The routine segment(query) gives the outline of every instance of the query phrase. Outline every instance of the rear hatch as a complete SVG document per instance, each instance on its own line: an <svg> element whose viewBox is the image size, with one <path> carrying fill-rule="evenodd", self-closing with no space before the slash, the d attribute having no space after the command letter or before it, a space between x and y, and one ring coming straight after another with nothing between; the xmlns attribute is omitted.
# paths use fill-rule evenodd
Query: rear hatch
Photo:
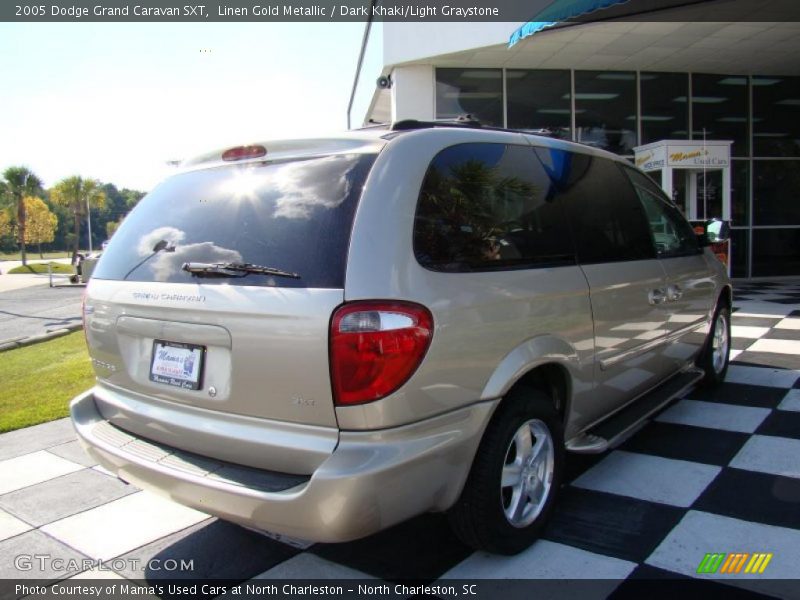
<svg viewBox="0 0 800 600"><path fill-rule="evenodd" d="M169 178L141 201L116 232L96 268L88 288L84 312L89 350L101 390L154 405L181 405L185 409L220 411L231 414L326 427L336 427L329 372L328 347L329 320L335 307L342 303L346 259L354 212L377 149L373 145L325 155L270 152L261 161L236 162L188 171ZM158 440L159 423L147 423L143 413L136 429L151 430Z"/></svg>

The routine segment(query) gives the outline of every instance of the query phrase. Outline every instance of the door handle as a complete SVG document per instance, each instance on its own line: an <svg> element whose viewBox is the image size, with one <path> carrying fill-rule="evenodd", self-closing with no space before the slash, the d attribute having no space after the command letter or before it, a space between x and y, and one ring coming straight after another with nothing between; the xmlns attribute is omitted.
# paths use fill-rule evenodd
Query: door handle
<svg viewBox="0 0 800 600"><path fill-rule="evenodd" d="M681 287L678 285L670 285L667 289L667 301L677 301L682 297L683 293Z"/></svg>
<svg viewBox="0 0 800 600"><path fill-rule="evenodd" d="M667 297L666 292L662 289L659 288L648 291L648 300L651 305L655 305L660 304L666 301Z"/></svg>

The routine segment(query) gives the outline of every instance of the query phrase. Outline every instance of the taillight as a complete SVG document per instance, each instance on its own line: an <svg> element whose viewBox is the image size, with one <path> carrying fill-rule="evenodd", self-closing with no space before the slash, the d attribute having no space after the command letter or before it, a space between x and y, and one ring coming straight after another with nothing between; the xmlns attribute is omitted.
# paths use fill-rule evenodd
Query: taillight
<svg viewBox="0 0 800 600"><path fill-rule="evenodd" d="M330 346L331 370L335 403L339 405L350 405L370 402L384 397L395 391L405 383L419 366L430 344L433 332L433 320L430 312L422 305L396 301L361 301L344 305L334 313L331 325Z"/></svg>
<svg viewBox="0 0 800 600"><path fill-rule="evenodd" d="M260 145L251 145L249 146L240 146L228 149L222 155L222 159L226 161L233 161L251 158L258 158L266 155L267 151L265 147Z"/></svg>

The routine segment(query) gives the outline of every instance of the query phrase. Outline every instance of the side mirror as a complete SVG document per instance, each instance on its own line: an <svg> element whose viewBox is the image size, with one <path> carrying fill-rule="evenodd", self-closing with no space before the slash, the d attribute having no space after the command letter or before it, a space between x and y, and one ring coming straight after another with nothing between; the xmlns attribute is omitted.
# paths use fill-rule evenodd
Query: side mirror
<svg viewBox="0 0 800 600"><path fill-rule="evenodd" d="M698 240L703 247L722 243L729 241L730 236L730 226L728 222L717 219L711 219L703 223L702 232L698 232Z"/></svg>

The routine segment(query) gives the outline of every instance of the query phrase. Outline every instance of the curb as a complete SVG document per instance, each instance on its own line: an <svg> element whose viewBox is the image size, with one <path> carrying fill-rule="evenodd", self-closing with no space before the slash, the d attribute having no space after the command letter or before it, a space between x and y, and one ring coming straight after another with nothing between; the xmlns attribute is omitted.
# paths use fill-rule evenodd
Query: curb
<svg viewBox="0 0 800 600"><path fill-rule="evenodd" d="M4 340L0 345L0 352L11 350L18 348L43 342L60 337L64 336L75 331L83 329L82 323L76 323L65 327L50 331L46 333L22 338L13 338L8 340Z"/></svg>

